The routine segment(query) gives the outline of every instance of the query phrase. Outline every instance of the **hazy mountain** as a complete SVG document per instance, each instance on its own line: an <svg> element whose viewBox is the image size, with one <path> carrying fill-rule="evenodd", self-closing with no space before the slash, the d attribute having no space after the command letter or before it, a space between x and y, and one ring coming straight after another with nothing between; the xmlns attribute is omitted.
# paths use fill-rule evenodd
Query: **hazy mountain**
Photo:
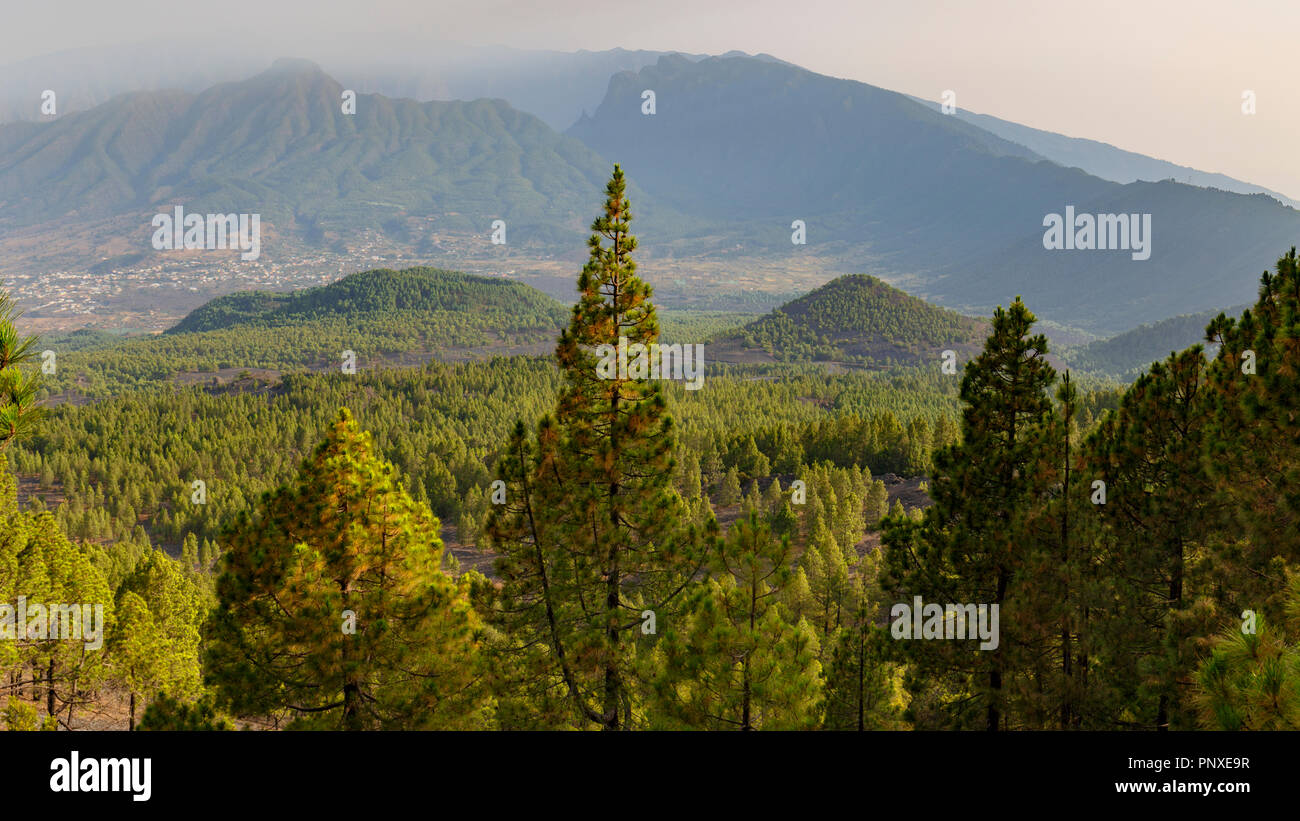
<svg viewBox="0 0 1300 821"><path fill-rule="evenodd" d="M950 349L966 354L979 348L987 332L986 323L928 304L869 275L842 276L762 317L713 341L711 355L718 361L798 361L815 360L849 362L881 366L895 363L940 362L942 351Z"/></svg>
<svg viewBox="0 0 1300 821"><path fill-rule="evenodd" d="M1300 236L1300 213L1262 194L1249 196L1167 182L1118 184L1043 159L1031 150L901 95L857 82L824 77L792 66L742 58L690 61L669 56L639 72L615 75L601 108L569 130L599 152L617 155L631 176L656 198L689 213L727 215L714 249L795 257L801 253L830 254L845 263L883 275L934 301L980 315L1020 293L1041 317L1099 332L1115 332L1154 318L1241 302L1252 294L1258 274ZM1048 214L1064 214L1068 205L1083 213L1152 215L1151 258L1134 260L1130 250L1045 250L1044 221ZM791 221L807 222L807 246L791 249ZM655 91L656 114L641 114L642 91ZM702 231L694 246L707 247L712 237Z"/></svg>
<svg viewBox="0 0 1300 821"><path fill-rule="evenodd" d="M0 224L15 227L129 216L128 230L142 250L150 250L151 216L182 202L190 212L261 213L264 232L315 245L369 230L383 230L413 244L439 244L449 236L464 235L488 248L492 220L506 219L510 246L582 247L584 229L609 173L609 164L577 140L559 135L541 121L498 100L423 103L360 94L354 116L341 113L342 86L311 63L285 60L247 81L218 85L197 95L176 91L127 94L94 109L45 124L12 124L0 127Z"/></svg>
<svg viewBox="0 0 1300 821"><path fill-rule="evenodd" d="M649 65L668 52L620 49L568 52L430 42L411 42L400 37L378 39L359 35L348 39L347 47L321 48L316 59L326 72L354 91L424 101L503 99L518 109L535 115L557 130L563 130L600 103L612 74ZM213 85L248 78L282 55L280 44L265 42L190 40L184 39L76 49L24 60L0 68L0 122L50 120L41 111L41 94L47 89L56 91L57 115L88 110L122 93L167 90L201 91Z"/></svg>
<svg viewBox="0 0 1300 821"><path fill-rule="evenodd" d="M988 199L1013 202L1041 216L1043 207L1074 191L1102 192L1105 182L1039 160L1030 150L953 119L937 114L897 93L855 82L826 77L786 64L741 57L707 59L695 62L671 55L637 73L616 74L601 107L568 130L604 156L615 156L648 193L686 213L725 215L725 237L700 239L739 252L790 252L792 220L806 220L809 248L869 248L873 254L899 255L879 264L896 273L937 265L978 248L995 248L1023 233L1001 205L989 208ZM642 115L642 93L655 91L656 114Z"/></svg>
<svg viewBox="0 0 1300 821"><path fill-rule="evenodd" d="M621 49L568 52L511 49L503 47L450 47L380 58L349 58L344 52L321 61L330 74L357 91L424 100L473 100L482 98L503 99L513 107L537 116L557 131L563 131L602 101L611 74L638 70L655 62L667 52ZM682 55L687 59L700 59L700 55Z"/></svg>
<svg viewBox="0 0 1300 821"><path fill-rule="evenodd" d="M1275 191L1222 174L1202 171L1115 147L1107 143L1037 129L987 115L971 112L957 108L953 116L1028 148L1041 156L1067 167L1077 167L1103 179L1121 183L1172 180L1186 184L1246 194L1264 193L1293 208L1300 208L1300 202ZM910 97L915 100L936 110L940 110L940 103Z"/></svg>

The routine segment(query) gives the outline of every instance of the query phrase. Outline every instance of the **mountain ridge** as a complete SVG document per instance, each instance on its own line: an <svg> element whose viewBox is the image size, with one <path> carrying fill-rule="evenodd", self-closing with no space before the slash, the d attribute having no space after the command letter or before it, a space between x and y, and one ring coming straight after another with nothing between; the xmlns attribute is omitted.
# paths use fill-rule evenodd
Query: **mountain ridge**
<svg viewBox="0 0 1300 821"><path fill-rule="evenodd" d="M1139 181L1156 182L1169 179L1202 188L1213 188L1243 194L1264 193L1288 207L1300 209L1300 201L1263 186L1216 172L1208 172L1118 147L1104 141L1071 136L1032 127L1000 118L956 108L953 116L1027 148L1049 160L1066 167L1076 167L1100 178L1123 184ZM941 110L941 104L910 95L912 100L937 110Z"/></svg>

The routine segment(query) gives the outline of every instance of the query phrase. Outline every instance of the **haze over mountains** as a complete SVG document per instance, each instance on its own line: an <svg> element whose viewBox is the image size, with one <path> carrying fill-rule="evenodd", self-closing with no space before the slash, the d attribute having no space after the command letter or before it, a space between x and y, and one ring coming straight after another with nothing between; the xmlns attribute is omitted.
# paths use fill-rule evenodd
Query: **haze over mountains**
<svg viewBox="0 0 1300 821"><path fill-rule="evenodd" d="M420 41L418 45L361 39L348 47L327 51L319 61L326 71L354 90L425 101L499 98L541 118L557 131L568 127L585 111L599 104L611 74L653 63L666 52L616 49L604 51L560 52ZM47 88L58 91L57 117L95 107L120 94L138 91L183 90L197 93L219 83L240 81L258 73L283 54L278 43L236 43L214 46L208 39L180 40L77 49L17 62L0 70L0 122L50 120L41 113L40 93Z"/></svg>
<svg viewBox="0 0 1300 821"><path fill-rule="evenodd" d="M328 242L335 233L382 227L391 218L409 214L437 217L452 224L439 227L452 233L484 231L493 216L514 221L517 240L528 240L528 230L547 232L556 243L579 237L580 217L606 170L604 161L575 140L561 137L536 118L497 100L422 103L362 94L354 117L340 111L341 85L308 62L284 60L250 80L216 86L197 95L175 91L135 93L48 125L16 124L0 129L0 219L17 228L65 218L88 220L152 213L174 201L189 204L190 211L260 213L283 233ZM147 220L139 227L142 237L153 234Z"/></svg>
<svg viewBox="0 0 1300 821"><path fill-rule="evenodd" d="M367 242L445 267L507 266L518 276L553 274L581 259L587 226L612 162L628 172L646 276L670 302L692 288L746 288L698 272L767 270L766 290L804 292L842 273L869 272L943 305L978 314L1021 293L1040 317L1098 333L1113 333L1169 316L1239 304L1250 298L1259 275L1300 233L1300 213L1264 194L1244 195L1173 182L1115 182L1095 174L1123 175L1114 149L1081 152L1096 173L1068 167L1070 139L975 115L947 116L903 94L816 74L769 57L706 57L620 51L570 54L521 52L492 74L441 72L440 86L419 75L373 68L369 84L418 97L467 88L512 95L515 101L425 102L366 93L363 82L343 83L307 61L283 61L251 78L195 91L132 92L50 122L0 125L0 251L8 274L105 265L156 265L161 256L150 247L151 217L182 203L189 212L262 214L264 253L273 261L349 251ZM1151 258L1134 260L1128 250L1046 250L1043 218L1069 206L1081 214L1151 214ZM339 109L344 87L360 91L355 116ZM497 218L507 225L504 246L489 239ZM794 221L805 224L806 245L791 244ZM641 110L646 89L655 92L655 114ZM574 113L581 116L561 134L556 127Z"/></svg>
<svg viewBox="0 0 1300 821"><path fill-rule="evenodd" d="M671 52L696 61L708 55L648 50L562 51L469 45L455 42L430 42L423 38L371 37L349 34L346 47L323 49L315 61L343 84L359 92L424 101L503 99L516 108L535 115L559 132L569 127L585 112L594 110L602 101L611 75L623 71L637 71ZM41 113L40 96L45 89L58 90L57 116L93 108L120 94L137 91L185 90L197 93L217 84L248 79L285 54L278 42L249 43L241 40L216 46L207 39L172 38L167 41L75 49L22 61L0 68L0 123L16 121L46 122L53 118ZM754 58L781 62L765 53ZM738 50L722 56L750 56Z"/></svg>

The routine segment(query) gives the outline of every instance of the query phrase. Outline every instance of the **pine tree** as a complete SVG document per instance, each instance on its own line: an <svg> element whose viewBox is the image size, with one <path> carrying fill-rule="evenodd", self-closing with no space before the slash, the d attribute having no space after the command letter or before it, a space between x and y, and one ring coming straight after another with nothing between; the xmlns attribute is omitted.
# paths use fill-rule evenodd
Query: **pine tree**
<svg viewBox="0 0 1300 821"><path fill-rule="evenodd" d="M1263 612L1275 620L1280 617L1286 568L1300 563L1300 441L1300 261L1294 247L1276 262L1275 272L1262 274L1257 304L1236 320L1221 315L1207 327L1206 341L1218 345L1218 353L1208 369L1205 463L1215 483L1222 519L1218 526L1226 541L1215 557L1217 585L1223 592L1225 610L1234 615L1247 608Z"/></svg>
<svg viewBox="0 0 1300 821"><path fill-rule="evenodd" d="M75 707L88 701L88 694L103 682L107 674L101 640L113 630L114 612L112 594L103 573L92 560L89 547L75 545L67 538L50 512L17 511L11 479L6 482L7 489L0 489L0 602L15 603L20 596L26 598L34 614L36 604L45 609L46 638L15 636L16 641L0 641L0 662L7 662L13 676L20 679L24 670L30 671L33 700L44 697L46 719L53 719L67 709L62 724L72 726ZM8 480L6 464L0 458L0 474ZM54 610L71 606L73 610L55 615ZM70 627L70 634L55 632Z"/></svg>
<svg viewBox="0 0 1300 821"><path fill-rule="evenodd" d="M787 620L792 623L808 618L816 618L817 606L806 571L801 562L796 568L792 579L783 592L781 598L787 614Z"/></svg>
<svg viewBox="0 0 1300 821"><path fill-rule="evenodd" d="M126 590L119 599L117 605L117 622L113 640L110 646L117 676L127 688L129 699L129 716L128 731L136 728L137 696L156 693L164 684L162 632L154 621L145 600L133 591Z"/></svg>
<svg viewBox="0 0 1300 821"><path fill-rule="evenodd" d="M1017 614L1017 641L1031 661L1028 674L1014 683L1014 695L1029 727L1067 729L1082 727L1084 715L1097 712L1089 694L1089 669L1092 664L1091 608L1108 600L1098 592L1095 550L1091 540L1096 529L1084 527L1097 517L1088 501L1085 462L1077 440L1078 393L1067 371L1057 391L1058 404L1030 432L1033 457L1027 469L1038 491L1025 499L1012 524L1020 540L1022 556L1019 580L1006 607Z"/></svg>
<svg viewBox="0 0 1300 821"><path fill-rule="evenodd" d="M164 690L179 699L193 700L200 695L201 677L199 650L201 629L209 608L208 595L192 576L160 550L153 550L119 586L116 596L118 616L110 642L111 663L129 690L131 706L131 730L135 722L137 695L147 702Z"/></svg>
<svg viewBox="0 0 1300 821"><path fill-rule="evenodd" d="M1153 366L1128 389L1118 410L1106 418L1087 442L1090 479L1104 481L1105 504L1092 505L1090 516L1104 528L1094 536L1113 616L1097 627L1107 630L1099 648L1108 684L1114 689L1113 699L1123 704L1126 723L1162 729L1185 729L1194 726L1197 718L1184 696L1196 664L1196 639L1211 629L1204 612L1194 608L1193 572L1209 550L1206 540L1218 515L1214 491L1203 460L1206 446L1206 362L1198 345Z"/></svg>
<svg viewBox="0 0 1300 821"><path fill-rule="evenodd" d="M785 501L779 505L770 517L770 521L773 532L779 536L793 538L798 531L799 521L789 501Z"/></svg>
<svg viewBox="0 0 1300 821"><path fill-rule="evenodd" d="M1228 730L1300 730L1300 576L1293 576L1283 596L1283 617L1276 627L1259 614L1251 630L1246 630L1240 622L1228 626L1214 639L1210 655L1202 661L1197 672L1192 701L1196 708L1201 725L1209 729Z"/></svg>
<svg viewBox="0 0 1300 821"><path fill-rule="evenodd" d="M878 584L878 556L870 552L858 562L850 580L843 622L829 639L829 656L825 671L823 728L835 730L895 729L901 726L896 683L897 665L889 660L887 644L890 640L887 630L875 623L882 599Z"/></svg>
<svg viewBox="0 0 1300 821"><path fill-rule="evenodd" d="M817 723L821 683L818 644L811 628L801 619L793 624L784 618L778 602L791 578L789 538L775 539L756 510L733 525L716 560L713 577L697 586L677 626L669 627L655 651L651 709L654 725L708 729L809 729Z"/></svg>
<svg viewBox="0 0 1300 821"><path fill-rule="evenodd" d="M1016 656L1015 615L1005 610L1025 557L1016 526L1018 516L1042 495L1041 479L1030 469L1034 458L1035 430L1052 408L1047 392L1056 375L1045 359L1048 344L1041 334L1029 336L1035 317L1017 297L1009 309L997 308L983 353L967 364L959 393L963 404L961 443L936 452L931 494L934 504L926 509L919 525L892 519L885 528L886 564L883 586L903 602L918 594L924 601L999 605L1002 634L997 649L982 652L974 641L898 641L897 645L925 679L951 694L946 700L951 726L971 727L980 719L970 709L978 704L985 729L998 730L1021 716L1008 716L1006 686L1010 678L1024 675L1030 664Z"/></svg>
<svg viewBox="0 0 1300 821"><path fill-rule="evenodd" d="M849 568L848 563L834 536L824 523L819 522L800 564L806 569L808 580L817 609L816 623L823 639L828 638L840 623L849 587Z"/></svg>
<svg viewBox="0 0 1300 821"><path fill-rule="evenodd" d="M718 496L718 504L725 507L731 506L740 502L742 494L738 472L734 466L727 470L721 485Z"/></svg>
<svg viewBox="0 0 1300 821"><path fill-rule="evenodd" d="M888 516L891 518L906 518L907 512L902 503L900 498L895 498L889 509Z"/></svg>
<svg viewBox="0 0 1300 821"><path fill-rule="evenodd" d="M758 448L753 436L751 435L746 438L739 457L739 464L746 477L751 480L770 476L771 468L769 460Z"/></svg>
<svg viewBox="0 0 1300 821"><path fill-rule="evenodd" d="M194 532L187 533L183 541L181 553L181 562L187 571L197 571L199 568L199 546L197 536Z"/></svg>
<svg viewBox="0 0 1300 821"><path fill-rule="evenodd" d="M291 483L265 495L254 511L242 514L229 531L206 659L210 683L215 686L222 706L237 715L287 714L297 726L313 728L378 729L460 728L482 726L484 704L475 682L480 626L469 602L469 577L454 582L440 570L442 548L437 519L398 484L393 467L376 456L371 438L344 409L327 436Z"/></svg>
<svg viewBox="0 0 1300 821"><path fill-rule="evenodd" d="M34 371L24 372L20 367L35 357L36 338L23 336L16 331L15 322L22 315L8 293L0 292L0 452L12 443L29 435L38 423L44 411L36 403L41 383L40 374Z"/></svg>
<svg viewBox="0 0 1300 821"><path fill-rule="evenodd" d="M878 529L883 518L890 513L888 505L888 492L883 482L879 480L871 480L864 509L865 521L870 527ZM900 503L899 511L901 514L902 510Z"/></svg>
<svg viewBox="0 0 1300 821"><path fill-rule="evenodd" d="M677 487L685 500L692 501L699 498L702 494L701 471L699 459L694 453L689 453L679 462Z"/></svg>
<svg viewBox="0 0 1300 821"><path fill-rule="evenodd" d="M762 508L766 513L771 514L779 510L783 502L783 494L779 478L774 477L768 484L762 495Z"/></svg>
<svg viewBox="0 0 1300 821"><path fill-rule="evenodd" d="M507 484L507 504L493 509L487 530L501 558L497 567L503 587L499 608L503 629L515 634L522 645L548 644L554 678L561 679L579 725L614 730L629 728L636 713L636 640L648 610L663 624L683 588L702 564L701 540L674 485L676 432L659 384L629 365L626 372L608 366L612 353L625 346L630 355L658 340L659 328L650 288L636 276L625 178L617 164L606 190L604 213L593 222L589 258L578 280L579 299L555 352L564 379L554 416L541 420L534 448L518 428L497 473Z"/></svg>
<svg viewBox="0 0 1300 821"><path fill-rule="evenodd" d="M165 694L160 694L146 709L140 723L134 728L141 731L180 731L185 732L208 731L224 731L234 729L233 723L217 709L214 700L210 697L205 697L196 701L191 701L173 698Z"/></svg>

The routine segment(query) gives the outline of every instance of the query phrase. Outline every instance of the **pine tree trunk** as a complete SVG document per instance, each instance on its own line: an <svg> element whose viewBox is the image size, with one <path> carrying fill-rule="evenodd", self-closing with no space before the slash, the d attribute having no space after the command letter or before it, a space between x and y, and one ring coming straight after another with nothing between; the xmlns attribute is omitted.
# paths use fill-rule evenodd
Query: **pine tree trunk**
<svg viewBox="0 0 1300 821"><path fill-rule="evenodd" d="M1071 665L1072 659L1071 636L1069 626L1069 608L1071 600L1070 571L1070 554L1068 537L1069 525L1070 481L1070 457L1069 424L1072 417L1072 409L1067 407L1065 417L1064 439L1065 455L1063 483L1061 529L1060 534L1062 553L1061 559L1066 581L1064 595L1065 613L1063 611L1060 630L1063 698L1060 707L1060 729L1064 730L1070 726L1072 710L1072 695L1070 691L1073 675ZM1065 378L1067 389L1069 384L1068 370Z"/></svg>
<svg viewBox="0 0 1300 821"><path fill-rule="evenodd" d="M1002 687L1001 644L998 649L994 651L993 665L989 673L989 683L990 691L986 717L986 729L991 732L1000 730L1001 715L999 707ZM1005 595L1009 580L1006 570L1000 567L998 571L997 592L995 603L1000 607Z"/></svg>
<svg viewBox="0 0 1300 821"><path fill-rule="evenodd" d="M362 706L360 684L354 672L348 672L344 677L342 690L343 698L343 730L358 731L363 729L361 712ZM351 581L345 578L338 578L337 583L341 592L344 608L356 612L351 595L353 591ZM351 667L352 641L346 635L339 650L343 669L347 670Z"/></svg>
<svg viewBox="0 0 1300 821"><path fill-rule="evenodd" d="M608 623L607 634L609 656L606 663L605 676L605 697L604 701L605 729L613 731L620 729L620 683L617 662L620 636L617 622L619 603L618 569L617 548L611 548L612 557L611 570L607 584L606 611Z"/></svg>
<svg viewBox="0 0 1300 821"><path fill-rule="evenodd" d="M343 689L344 711L343 718L344 730L361 730L361 710L360 687L356 681L350 678L345 683Z"/></svg>
<svg viewBox="0 0 1300 821"><path fill-rule="evenodd" d="M751 710L752 688L750 669L750 660L749 653L746 653L742 668L743 683L742 704L742 731L753 730L751 722ZM749 633L750 637L754 636L755 612L757 601L756 576L751 578L749 617Z"/></svg>
<svg viewBox="0 0 1300 821"><path fill-rule="evenodd" d="M1087 694L1088 680L1088 655L1084 647L1084 641L1088 634L1089 628L1089 608L1084 607L1082 611L1082 622L1080 628L1080 640L1079 644L1080 650L1077 661L1077 672L1079 683L1079 694ZM1081 727L1082 717L1080 710L1076 710L1073 719L1075 727ZM1088 704L1085 699L1084 705Z"/></svg>
<svg viewBox="0 0 1300 821"><path fill-rule="evenodd" d="M617 535L611 534L606 597L607 639L609 656L606 661L605 678L605 697L604 701L605 729L613 731L620 729L620 683L618 667L620 632L618 627L620 599L619 561ZM611 399L610 430L613 463L617 471L619 449L617 430L621 384L619 380L615 380ZM610 486L608 496L611 512L617 510L619 483L616 477ZM612 304L618 306L620 283L616 276L613 282ZM620 237L616 234L613 243L616 265L621 264L619 249ZM615 333L619 333L621 316L615 312L613 325ZM614 527L619 525L615 518Z"/></svg>
<svg viewBox="0 0 1300 821"><path fill-rule="evenodd" d="M47 674L47 716L55 716L55 698L54 679L55 663L52 656L48 663Z"/></svg>
<svg viewBox="0 0 1300 821"><path fill-rule="evenodd" d="M1181 609L1182 601L1183 559L1183 546L1180 540L1174 555L1174 560L1171 572L1169 591L1169 606L1171 610ZM1173 671L1168 671L1166 679L1165 692L1161 694L1158 705L1157 726L1157 731L1169 731L1169 714L1172 691L1176 684L1174 680ZM1166 635L1166 641L1170 636Z"/></svg>
<svg viewBox="0 0 1300 821"><path fill-rule="evenodd" d="M858 663L858 673L857 700L858 704L857 717L857 731L862 732L865 728L865 698L864 685L865 663L865 630L859 634Z"/></svg>

